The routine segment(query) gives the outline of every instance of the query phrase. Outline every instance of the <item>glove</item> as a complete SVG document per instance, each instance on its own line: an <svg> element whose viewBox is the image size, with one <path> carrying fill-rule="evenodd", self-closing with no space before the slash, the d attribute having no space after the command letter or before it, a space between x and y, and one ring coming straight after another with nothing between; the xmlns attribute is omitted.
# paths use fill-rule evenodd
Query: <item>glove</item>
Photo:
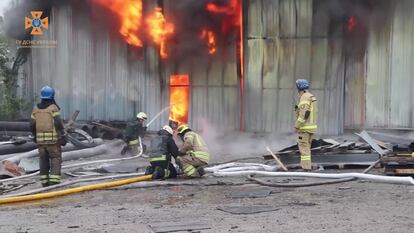
<svg viewBox="0 0 414 233"><path fill-rule="evenodd" d="M298 107L298 105L295 105L295 111L297 111Z"/></svg>
<svg viewBox="0 0 414 233"><path fill-rule="evenodd" d="M60 140L61 141L60 145L61 143L61 146L65 146L67 143L67 139L65 135L63 136L62 136Z"/></svg>

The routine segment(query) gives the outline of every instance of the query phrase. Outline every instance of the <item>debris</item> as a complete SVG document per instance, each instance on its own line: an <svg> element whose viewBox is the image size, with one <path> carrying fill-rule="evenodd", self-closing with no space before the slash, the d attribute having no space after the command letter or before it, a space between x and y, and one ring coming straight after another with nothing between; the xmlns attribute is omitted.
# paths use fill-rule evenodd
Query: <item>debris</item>
<svg viewBox="0 0 414 233"><path fill-rule="evenodd" d="M253 205L249 206L225 206L217 207L217 209L222 211L225 212L233 214L253 214L258 213L275 211L280 210L280 208L274 207L267 205Z"/></svg>
<svg viewBox="0 0 414 233"><path fill-rule="evenodd" d="M7 161L2 161L0 164L0 176L12 177L24 175L25 173L24 169L21 168L14 163L6 160Z"/></svg>
<svg viewBox="0 0 414 233"><path fill-rule="evenodd" d="M350 189L352 188L348 186L344 186L342 187L338 187L338 190L345 190Z"/></svg>
<svg viewBox="0 0 414 233"><path fill-rule="evenodd" d="M271 155L277 163L284 171L288 171L288 170L276 155L271 151L269 147L266 147L266 149Z"/></svg>
<svg viewBox="0 0 414 233"><path fill-rule="evenodd" d="M387 150L383 150L375 141L366 131L363 131L359 134L355 134L357 135L367 142L376 152L382 156L386 155L387 154L391 152Z"/></svg>
<svg viewBox="0 0 414 233"><path fill-rule="evenodd" d="M271 194L271 190L269 189L263 189L259 190L255 189L256 190L250 190L234 191L226 195L226 197L231 198L263 198L268 196Z"/></svg>
<svg viewBox="0 0 414 233"><path fill-rule="evenodd" d="M186 231L203 230L211 229L211 227L205 223L195 222L164 222L160 223L152 223L149 225L152 230L157 233L172 232Z"/></svg>
<svg viewBox="0 0 414 233"><path fill-rule="evenodd" d="M398 136L384 133L376 132L371 132L370 130L369 134L372 135L373 138L394 144L403 144L408 145L414 142L414 139L411 139L407 137Z"/></svg>
<svg viewBox="0 0 414 233"><path fill-rule="evenodd" d="M305 206L314 206L318 205L317 203L309 202L292 202L288 203L288 205L292 206L290 205Z"/></svg>

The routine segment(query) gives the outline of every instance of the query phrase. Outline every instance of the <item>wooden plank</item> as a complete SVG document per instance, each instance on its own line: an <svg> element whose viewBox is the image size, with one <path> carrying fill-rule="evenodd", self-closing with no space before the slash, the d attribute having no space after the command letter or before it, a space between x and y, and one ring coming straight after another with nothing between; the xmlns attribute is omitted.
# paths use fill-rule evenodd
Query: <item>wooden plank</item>
<svg viewBox="0 0 414 233"><path fill-rule="evenodd" d="M400 175L404 174L405 175L410 175L414 174L414 168L408 168L406 169L395 169L395 173Z"/></svg>

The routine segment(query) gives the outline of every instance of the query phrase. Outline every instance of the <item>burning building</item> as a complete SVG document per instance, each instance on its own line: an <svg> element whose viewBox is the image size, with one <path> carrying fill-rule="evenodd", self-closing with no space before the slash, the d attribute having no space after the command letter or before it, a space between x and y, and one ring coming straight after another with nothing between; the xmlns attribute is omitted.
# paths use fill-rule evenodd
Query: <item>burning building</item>
<svg viewBox="0 0 414 233"><path fill-rule="evenodd" d="M26 54L27 60L21 66L19 72L19 93L34 103L39 88L48 83L56 88L58 100L66 118L77 108L81 111L80 120L126 120L139 111L146 111L151 117L170 105L170 112L159 119L151 127L158 128L170 118L182 122L189 122L194 129L202 129L206 125L225 130L239 130L251 132L290 132L293 124L293 112L296 94L294 80L298 78L310 79L313 93L319 98L320 132L324 134L337 134L348 128L414 128L414 107L412 95L414 52L414 29L411 24L414 20L414 2L409 0L348 0L107 0L71 1L67 0L54 5L54 1L22 7L19 14L10 13L14 23L30 15L30 11L39 10L45 11L49 18L48 31L31 39L56 41L56 48L33 48ZM15 31L26 29L18 23L12 24ZM23 6L31 1L20 1ZM16 38L18 33L11 33Z"/></svg>

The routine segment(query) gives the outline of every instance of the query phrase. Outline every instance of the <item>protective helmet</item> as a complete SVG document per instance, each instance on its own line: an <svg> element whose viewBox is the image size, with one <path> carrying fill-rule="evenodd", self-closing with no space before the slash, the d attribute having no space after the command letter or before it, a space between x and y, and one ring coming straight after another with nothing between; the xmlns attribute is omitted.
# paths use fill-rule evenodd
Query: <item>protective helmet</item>
<svg viewBox="0 0 414 233"><path fill-rule="evenodd" d="M296 81L296 85L297 89L301 91L302 90L310 89L309 88L310 84L308 83L310 82L304 79L299 79L297 80Z"/></svg>
<svg viewBox="0 0 414 233"><path fill-rule="evenodd" d="M45 86L41 88L40 95L41 99L49 100L53 100L54 98L55 92L53 88L49 86Z"/></svg>
<svg viewBox="0 0 414 233"><path fill-rule="evenodd" d="M165 125L161 128L166 131L171 135L173 135L173 130L169 125Z"/></svg>
<svg viewBox="0 0 414 233"><path fill-rule="evenodd" d="M186 131L190 129L187 125L180 125L177 129L177 133L180 135L184 133Z"/></svg>
<svg viewBox="0 0 414 233"><path fill-rule="evenodd" d="M143 112L139 112L136 116L136 118L143 120L147 120L147 118L148 118L146 113Z"/></svg>

